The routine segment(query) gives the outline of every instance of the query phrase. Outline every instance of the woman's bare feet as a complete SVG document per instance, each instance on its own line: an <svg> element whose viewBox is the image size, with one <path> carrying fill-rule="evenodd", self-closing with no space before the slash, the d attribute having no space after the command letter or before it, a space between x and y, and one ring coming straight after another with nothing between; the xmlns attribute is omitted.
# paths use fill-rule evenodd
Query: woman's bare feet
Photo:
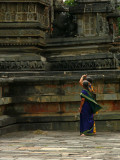
<svg viewBox="0 0 120 160"><path fill-rule="evenodd" d="M81 134L80 136L85 136L85 134Z"/></svg>

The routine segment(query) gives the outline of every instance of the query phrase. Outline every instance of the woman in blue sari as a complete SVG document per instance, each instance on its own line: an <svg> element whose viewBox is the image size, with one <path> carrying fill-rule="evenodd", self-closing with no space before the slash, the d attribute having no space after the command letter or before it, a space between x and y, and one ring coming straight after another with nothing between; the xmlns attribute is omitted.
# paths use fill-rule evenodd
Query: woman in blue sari
<svg viewBox="0 0 120 160"><path fill-rule="evenodd" d="M81 102L79 110L80 110L80 132L81 136L90 135L94 134L93 133L94 123L93 114L95 114L98 110L102 109L101 108L94 99L92 95L89 90L89 82L86 80L84 80L83 83L83 88L84 88L81 93L80 96L81 94Z"/></svg>

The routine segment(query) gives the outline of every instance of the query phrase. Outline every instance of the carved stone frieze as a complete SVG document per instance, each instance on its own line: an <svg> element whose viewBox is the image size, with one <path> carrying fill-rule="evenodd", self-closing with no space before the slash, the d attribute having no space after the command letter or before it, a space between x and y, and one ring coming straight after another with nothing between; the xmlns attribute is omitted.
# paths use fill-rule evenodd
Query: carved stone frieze
<svg viewBox="0 0 120 160"><path fill-rule="evenodd" d="M96 60L93 59L89 60L78 60L72 61L72 60L70 61L66 60L54 62L52 64L51 69L54 70L65 71L63 70L69 71L84 70L94 70L98 69L96 70L103 69L115 69L116 67L116 61L113 59L100 59Z"/></svg>
<svg viewBox="0 0 120 160"><path fill-rule="evenodd" d="M25 70L45 70L46 64L46 62L39 61L35 60L30 60L32 61L0 61L0 71L7 71L5 70L10 71L12 70L13 71L16 70L14 71Z"/></svg>

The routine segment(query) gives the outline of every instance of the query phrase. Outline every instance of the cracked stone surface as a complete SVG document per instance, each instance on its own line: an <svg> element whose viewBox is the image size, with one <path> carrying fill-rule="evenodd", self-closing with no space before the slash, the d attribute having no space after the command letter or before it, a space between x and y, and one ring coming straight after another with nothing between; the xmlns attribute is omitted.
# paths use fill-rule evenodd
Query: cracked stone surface
<svg viewBox="0 0 120 160"><path fill-rule="evenodd" d="M120 159L120 133L101 132L97 133L98 134L94 136L90 136L80 137L79 132L61 132L51 131L47 132L41 131L34 132L30 131L25 131L27 132L16 132L7 134L0 137L0 160L115 160Z"/></svg>

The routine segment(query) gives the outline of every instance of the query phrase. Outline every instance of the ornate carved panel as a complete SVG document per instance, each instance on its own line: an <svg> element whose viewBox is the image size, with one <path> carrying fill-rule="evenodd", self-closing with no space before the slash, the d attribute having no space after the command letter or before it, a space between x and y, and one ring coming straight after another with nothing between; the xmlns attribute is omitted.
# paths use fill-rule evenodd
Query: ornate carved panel
<svg viewBox="0 0 120 160"><path fill-rule="evenodd" d="M45 31L48 29L49 25L49 6L47 1L39 0L32 1L32 0L29 1L29 0L14 1L6 0L5 2L1 0L0 1L0 30L1 28L0 37L0 45L25 45L43 45L45 44L44 39L45 41Z"/></svg>
<svg viewBox="0 0 120 160"><path fill-rule="evenodd" d="M37 17L37 12L35 11L37 11L36 7L37 9L37 4L25 3L1 3L0 6L0 22L19 22L24 21L22 22L31 21L36 21L39 20L35 17Z"/></svg>
<svg viewBox="0 0 120 160"><path fill-rule="evenodd" d="M53 62L53 63L51 67L52 70L66 71L70 71L73 70L71 71L75 70L73 71L78 70L94 70L99 69L97 70L102 69L115 69L116 67L116 63L114 59L100 59L96 60L92 59L90 60L83 60L69 61L65 60L67 61L63 61Z"/></svg>
<svg viewBox="0 0 120 160"><path fill-rule="evenodd" d="M34 60L29 61L31 60L27 61L29 60L25 61L0 61L0 71L7 71L5 70L9 71L13 71L16 70L14 71L25 70L45 70L46 64L45 62Z"/></svg>
<svg viewBox="0 0 120 160"><path fill-rule="evenodd" d="M96 14L85 14L83 17L83 22L84 20L83 24L85 25L83 25L84 31L84 35L87 36L95 36L96 34Z"/></svg>
<svg viewBox="0 0 120 160"><path fill-rule="evenodd" d="M44 7L38 3L0 3L0 22L34 22L38 21L42 23L46 26L50 25L49 24L49 8L44 6Z"/></svg>

